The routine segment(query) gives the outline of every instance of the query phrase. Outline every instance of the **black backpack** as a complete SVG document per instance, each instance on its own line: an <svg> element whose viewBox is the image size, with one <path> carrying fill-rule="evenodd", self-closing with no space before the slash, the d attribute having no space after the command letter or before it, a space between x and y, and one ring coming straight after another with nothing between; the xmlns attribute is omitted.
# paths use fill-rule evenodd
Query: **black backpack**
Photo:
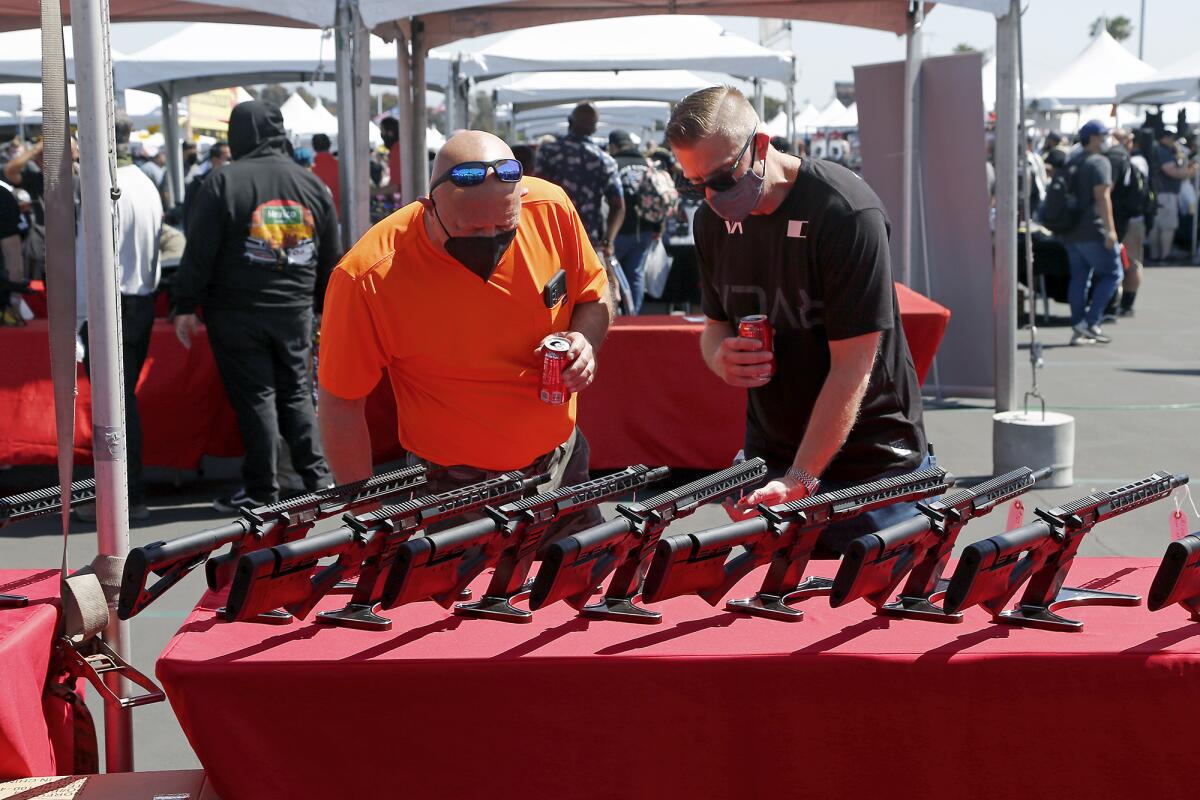
<svg viewBox="0 0 1200 800"><path fill-rule="evenodd" d="M1061 167L1055 169L1040 208L1043 225L1054 233L1062 234L1070 231L1077 225L1080 215L1080 210L1075 185L1080 160L1072 160Z"/></svg>
<svg viewBox="0 0 1200 800"><path fill-rule="evenodd" d="M1119 234L1123 234L1130 219L1145 214L1147 188L1145 179L1139 170L1133 167L1128 152L1118 146L1104 152L1112 167L1113 188L1111 194L1114 218Z"/></svg>

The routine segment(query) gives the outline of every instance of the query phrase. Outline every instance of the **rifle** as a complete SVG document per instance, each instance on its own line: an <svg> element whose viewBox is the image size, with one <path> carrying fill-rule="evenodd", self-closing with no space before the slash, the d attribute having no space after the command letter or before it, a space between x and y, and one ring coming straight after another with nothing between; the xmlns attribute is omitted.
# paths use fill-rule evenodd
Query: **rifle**
<svg viewBox="0 0 1200 800"><path fill-rule="evenodd" d="M667 526L674 520L689 516L705 503L717 502L739 493L743 488L760 480L766 475L766 464L762 458L754 458L640 503L617 506L618 518L564 538L548 546L540 569L533 583L529 603L533 611L563 598L584 617L653 624L661 622L661 613L637 606L633 601L638 594L645 565ZM602 601L594 605L586 605L595 587L616 572Z"/></svg>
<svg viewBox="0 0 1200 800"><path fill-rule="evenodd" d="M62 511L60 484L50 487L0 498L0 528L28 519L54 514ZM88 479L71 483L69 501L72 506L96 499L94 479ZM0 608L18 608L28 605L28 598L23 595L0 594Z"/></svg>
<svg viewBox="0 0 1200 800"><path fill-rule="evenodd" d="M830 593L832 583L828 578L816 577L800 580L824 527L893 504L918 500L941 493L953 484L953 477L941 469L933 468L813 496L772 507L758 506L763 516L702 532L670 537L659 542L644 583L643 601L650 603L693 592L714 606L745 576L768 561L771 565L758 593L749 599L728 601L726 610L784 621L801 621L803 612L790 606L788 602ZM745 547L745 552L730 557L737 547Z"/></svg>
<svg viewBox="0 0 1200 800"><path fill-rule="evenodd" d="M996 622L1057 631L1078 631L1083 623L1054 614L1056 609L1080 605L1110 605L1137 606L1142 599L1138 596L1067 587L1063 584L1083 537L1097 524L1168 496L1175 488L1188 482L1188 476L1157 472L1145 478L1112 491L1093 493L1067 505L1046 510L1035 509L1039 521L970 545L964 551L946 591L943 607L950 614L978 604L989 610ZM1027 580L1028 585L1015 610L1004 611L1005 605Z"/></svg>
<svg viewBox="0 0 1200 800"><path fill-rule="evenodd" d="M513 622L531 622L532 613L515 607L512 601L529 591L525 581L544 534L556 520L666 477L670 470L664 467L652 469L636 464L620 472L487 510L489 517L402 544L386 581L382 606L386 608L430 598L448 609L475 577L492 565L496 570L481 600L455 606L455 615Z"/></svg>
<svg viewBox="0 0 1200 800"><path fill-rule="evenodd" d="M864 596L882 615L951 623L962 622L962 613L948 614L933 604L944 594L947 582L942 575L960 531L971 520L987 514L1002 503L1023 494L1052 472L1047 467L1036 472L1023 467L992 479L971 489L961 489L939 499L917 504L918 516L878 532L865 535L851 542L838 570L830 597L831 607L838 607ZM887 603L907 573L908 579L895 603Z"/></svg>
<svg viewBox="0 0 1200 800"><path fill-rule="evenodd" d="M1191 621L1200 622L1200 534L1193 533L1169 544L1152 583L1146 604L1150 611L1156 611L1178 602L1191 613Z"/></svg>
<svg viewBox="0 0 1200 800"><path fill-rule="evenodd" d="M242 556L227 601L227 618L233 621L250 621L263 612L282 607L297 618L305 618L322 598L343 579L359 575L350 603L341 610L319 613L316 622L369 630L389 630L391 621L374 613L383 588L382 577L390 566L400 545L418 532L440 522L483 508L490 503L507 500L533 490L546 476L525 477L523 473L513 471L485 481L439 494L414 499L358 517L346 515L341 528ZM335 563L318 570L318 560L337 555Z"/></svg>
<svg viewBox="0 0 1200 800"><path fill-rule="evenodd" d="M243 517L222 526L201 531L166 541L158 541L131 550L126 560L118 603L118 617L125 620L135 616L199 565L206 562L206 576L209 588L218 592L230 583L240 555L303 538L318 521L364 506L406 494L426 482L425 467L416 465L241 512ZM290 615L272 614L271 621L283 624L290 621ZM231 546L227 554L211 558L211 553L227 544ZM152 586L146 586L151 572L160 577Z"/></svg>

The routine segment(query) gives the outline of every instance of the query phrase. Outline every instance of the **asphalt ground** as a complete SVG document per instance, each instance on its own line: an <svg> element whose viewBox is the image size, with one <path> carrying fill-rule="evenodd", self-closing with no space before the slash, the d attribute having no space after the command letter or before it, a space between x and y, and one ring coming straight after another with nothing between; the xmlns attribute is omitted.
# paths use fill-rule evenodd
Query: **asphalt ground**
<svg viewBox="0 0 1200 800"><path fill-rule="evenodd" d="M1108 345L1070 347L1066 306L1051 304L1052 320L1039 322L1046 366L1038 372L1038 383L1049 409L1073 415L1076 421L1075 485L1067 489L1034 489L1025 499L1026 507L1049 507L1075 499L1094 489L1111 489L1160 469L1200 474L1200 277L1198 267L1147 268L1135 316L1105 327L1114 340ZM992 406L984 401L927 401L925 426L942 465L968 484L991 475ZM236 488L234 482L192 479L181 482L150 485L151 521L131 526L131 546L180 535L223 522L227 518L210 508L211 498ZM1104 523L1086 537L1080 555L1160 557L1169 539L1168 517L1175 504L1167 500ZM133 663L151 675L155 660L203 592L203 579L199 569L132 621ZM135 709L135 762L139 770L187 769L200 766L167 703ZM28 522L0 530L0 565L4 568L44 568L58 565L62 540L57 518ZM0 494L56 483L52 468L0 469ZM97 551L93 526L71 522L70 563L77 567L88 563ZM1003 531L1006 514L995 513L972 523L963 532L958 547ZM671 526L671 534L709 528L727 520L720 509L705 509ZM1021 331L1019 394L1031 387L1026 331ZM103 718L94 691L87 699L97 721ZM696 473L674 475L677 484L695 478ZM615 504L604 504L603 511L610 518ZM1191 514L1191 530L1200 529L1200 522Z"/></svg>

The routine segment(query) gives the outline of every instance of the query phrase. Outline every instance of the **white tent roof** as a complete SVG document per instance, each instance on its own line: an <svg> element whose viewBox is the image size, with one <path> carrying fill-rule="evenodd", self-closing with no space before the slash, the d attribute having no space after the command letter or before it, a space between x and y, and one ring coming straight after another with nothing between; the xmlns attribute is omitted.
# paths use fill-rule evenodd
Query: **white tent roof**
<svg viewBox="0 0 1200 800"><path fill-rule="evenodd" d="M1139 59L1117 41L1103 29L1067 67L1032 94L1028 101L1038 110L1073 107L1111 102L1115 95L1117 82L1146 78L1154 72L1154 68Z"/></svg>
<svg viewBox="0 0 1200 800"><path fill-rule="evenodd" d="M684 70L668 70L646 71L631 70L619 72L547 72L531 74L496 88L496 102L505 103L550 105L579 100L654 100L674 102L692 92L712 85L711 81Z"/></svg>
<svg viewBox="0 0 1200 800"><path fill-rule="evenodd" d="M820 118L820 112L813 104L809 103L805 108L796 115L796 120L795 125L797 130L805 130L817 127L817 123Z"/></svg>
<svg viewBox="0 0 1200 800"><path fill-rule="evenodd" d="M595 103L601 121L617 119L635 119L652 122L657 121L666 122L670 116L670 103L659 101L618 100L606 100ZM555 105L523 110L514 115L518 122L538 120L564 121L576 105L572 102ZM512 117L512 110L510 106L507 110L507 116Z"/></svg>
<svg viewBox="0 0 1200 800"><path fill-rule="evenodd" d="M452 44L437 54L448 56L463 54L472 59L463 65L463 74L470 77L493 76L515 72L653 69L671 68L713 71L746 77L760 77L784 81L791 80L793 68L791 55L767 49L747 39L728 33L712 19L702 16L654 15L625 19L599 19L561 23L513 31L481 48L469 40Z"/></svg>
<svg viewBox="0 0 1200 800"><path fill-rule="evenodd" d="M858 124L858 119L857 104L853 103L838 114L832 115L830 119L826 122L824 127L839 129L844 129L857 128Z"/></svg>
<svg viewBox="0 0 1200 800"><path fill-rule="evenodd" d="M1115 87L1116 97L1122 102L1133 102L1151 104L1200 100L1200 50L1162 70L1136 80L1120 83Z"/></svg>
<svg viewBox="0 0 1200 800"><path fill-rule="evenodd" d="M317 115L309 104L298 93L294 93L279 107L282 113L285 128L292 137L310 135L316 133L330 133L325 119ZM335 123L332 130L336 132L336 119Z"/></svg>
<svg viewBox="0 0 1200 800"><path fill-rule="evenodd" d="M845 106L835 97L823 108L819 112L813 126L819 128L829 127L831 123L845 112Z"/></svg>

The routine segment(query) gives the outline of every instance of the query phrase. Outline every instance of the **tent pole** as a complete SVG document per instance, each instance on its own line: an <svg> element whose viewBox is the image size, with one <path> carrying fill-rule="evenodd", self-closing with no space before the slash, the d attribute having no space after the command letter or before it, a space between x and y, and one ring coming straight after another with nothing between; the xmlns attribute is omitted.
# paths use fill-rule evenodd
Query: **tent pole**
<svg viewBox="0 0 1200 800"><path fill-rule="evenodd" d="M1017 173L1019 116L1017 70L1018 46L1017 28L1020 11L1019 0L1011 0L1009 14L997 19L996 64L997 70L995 159L996 187L996 218L994 240L993 288L994 292L995 390L996 412L1013 411L1017 407L1016 366Z"/></svg>
<svg viewBox="0 0 1200 800"><path fill-rule="evenodd" d="M903 149L901 227L902 257L899 279L906 286L912 286L915 239L914 211L915 173L918 168L917 121L919 113L920 97L919 87L922 56L921 30L923 23L923 3L910 1L907 17L904 108L903 118L902 145Z"/></svg>
<svg viewBox="0 0 1200 800"><path fill-rule="evenodd" d="M129 547L128 486L121 336L121 318L117 283L113 218L114 214L115 149L111 60L109 50L107 4L99 0L71 0L71 16L76 77L81 191L83 256L87 275L87 302L91 368L93 441L97 504L98 553L124 559ZM131 711L105 703L105 763L107 772L125 772L133 770L133 736ZM128 622L119 620L113 608L103 639L123 660L132 661ZM113 691L124 696L127 691L119 672L105 673L104 680Z"/></svg>
<svg viewBox="0 0 1200 800"><path fill-rule="evenodd" d="M796 146L795 105L795 92L796 76L797 64L794 55L791 59L791 75L786 87L786 98L785 111L787 120L786 133L789 145L789 151L794 150Z"/></svg>
<svg viewBox="0 0 1200 800"><path fill-rule="evenodd" d="M400 134L397 146L401 148L399 161L401 168L402 203L406 204L415 199L416 195L413 189L413 149L411 137L403 133L406 125L411 126L413 94L409 50L409 40L401 28L397 25L397 94L399 99L398 118Z"/></svg>
<svg viewBox="0 0 1200 800"><path fill-rule="evenodd" d="M352 177L354 184L352 199L355 207L355 220L357 227L353 233L355 242L371 227L370 210L370 191L369 138L371 71L369 48L370 44L370 34L362 20L357 7L358 0L354 0L353 27L354 34L353 85L355 145L357 149Z"/></svg>
<svg viewBox="0 0 1200 800"><path fill-rule="evenodd" d="M412 115L413 179L414 198L428 193L428 160L426 140L427 122L426 88L426 58L427 52L423 21L418 17L413 17L411 30L412 48L411 56L413 111Z"/></svg>
<svg viewBox="0 0 1200 800"><path fill-rule="evenodd" d="M444 88L444 114L445 132L448 137L457 126L457 87L459 64L457 58L450 66L448 79Z"/></svg>
<svg viewBox="0 0 1200 800"><path fill-rule="evenodd" d="M342 205L342 232L343 246L348 250L369 227L369 210L366 200L366 184L361 175L368 174L360 143L360 128L365 129L365 113L362 107L363 79L359 49L367 46L365 33L358 14L355 0L339 0L337 15L336 40L336 68L338 103L338 141L340 194Z"/></svg>
<svg viewBox="0 0 1200 800"><path fill-rule="evenodd" d="M167 149L167 158L170 184L173 205L182 205L184 198L184 178L182 156L182 137L178 121L179 112L178 101L173 85L169 84L162 89L162 102L164 145Z"/></svg>

